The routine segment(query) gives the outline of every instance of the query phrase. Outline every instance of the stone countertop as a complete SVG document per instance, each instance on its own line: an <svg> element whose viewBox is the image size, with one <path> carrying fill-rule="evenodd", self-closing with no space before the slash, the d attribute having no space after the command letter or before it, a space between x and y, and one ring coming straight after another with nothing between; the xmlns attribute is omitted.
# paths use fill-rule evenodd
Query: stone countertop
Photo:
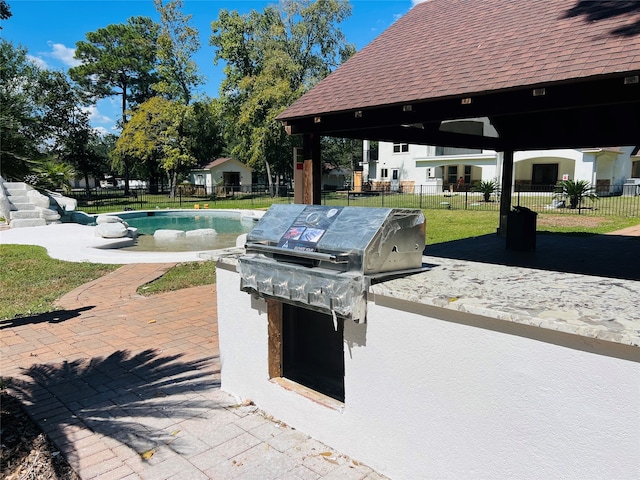
<svg viewBox="0 0 640 480"><path fill-rule="evenodd" d="M640 281L630 280L476 262L438 257L425 256L422 261L432 266L429 271L372 285L370 289L373 294L512 322L633 346L640 347Z"/></svg>
<svg viewBox="0 0 640 480"><path fill-rule="evenodd" d="M423 256L423 262L431 267L428 271L375 284L370 287L371 293L392 298L546 329L633 346L640 347L640 281L469 261L449 258ZM216 258L222 268L235 271L238 256L242 254L243 249L232 249Z"/></svg>

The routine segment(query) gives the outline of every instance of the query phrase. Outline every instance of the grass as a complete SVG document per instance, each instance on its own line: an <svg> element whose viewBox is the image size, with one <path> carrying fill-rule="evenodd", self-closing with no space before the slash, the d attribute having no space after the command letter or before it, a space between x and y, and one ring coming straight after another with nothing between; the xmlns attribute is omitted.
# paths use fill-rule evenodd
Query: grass
<svg viewBox="0 0 640 480"><path fill-rule="evenodd" d="M171 291L197 286L212 284L216 282L215 262L211 261L205 261L203 262L196 262L182 263L177 265L155 280L138 288L138 293L147 296L159 293Z"/></svg>
<svg viewBox="0 0 640 480"><path fill-rule="evenodd" d="M0 245L0 257L4 263L0 272L0 320L49 312L56 309L54 302L64 294L81 285L117 269L118 265L108 265L67 262L51 259L43 247L16 245ZM488 234L495 234L499 221L498 213L494 211L441 210L424 210L426 218L426 241L428 245ZM561 215L551 213L537 215L537 229L539 233L549 233L602 234L639 224L640 218L617 216L596 217L592 215ZM195 286L215 283L215 262L180 263L158 279L139 288L139 294L150 295Z"/></svg>
<svg viewBox="0 0 640 480"><path fill-rule="evenodd" d="M83 284L98 278L118 268L116 265L109 265L85 263L71 263L50 258L43 247L19 245L0 245L0 256L3 264L0 270L0 319L6 319L49 312L55 310L54 302L64 294Z"/></svg>
<svg viewBox="0 0 640 480"><path fill-rule="evenodd" d="M485 211L451 210L423 210L426 218L426 244L428 245L466 238L489 234L495 234L499 223L499 212ZM537 232L543 234L548 233L603 234L640 224L640 218L635 217L613 216L600 217L589 215L560 215L553 213L537 215Z"/></svg>
<svg viewBox="0 0 640 480"><path fill-rule="evenodd" d="M424 210L426 221L426 244L428 245L493 233L495 235L498 224L499 218L498 212L483 212L455 210Z"/></svg>

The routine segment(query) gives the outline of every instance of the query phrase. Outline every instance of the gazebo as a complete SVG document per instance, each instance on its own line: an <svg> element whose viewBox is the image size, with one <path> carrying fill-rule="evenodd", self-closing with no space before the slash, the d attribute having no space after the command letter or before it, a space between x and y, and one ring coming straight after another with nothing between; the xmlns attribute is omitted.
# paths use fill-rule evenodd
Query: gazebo
<svg viewBox="0 0 640 480"><path fill-rule="evenodd" d="M313 292L295 276L284 282L265 267L261 280L265 298L241 292L237 258L221 256L216 265L222 389L243 400L249 399L270 415L359 460L340 464L342 477L362 476L361 462L394 479L458 478L638 478L640 442L638 388L640 376L639 283L636 238L620 237L616 243L583 244L573 237L559 249L548 249L551 239L545 238L535 253L503 252L506 262L494 256L495 235L481 238L428 247L423 253L424 272L372 283L367 287L364 321L357 323L336 314L312 314L291 304L296 298L327 299L335 285L329 281ZM497 150L503 155L503 192L511 191L514 151L566 147L605 147L640 144L640 2L555 0L430 0L413 8L378 38L288 108L279 117L290 134L303 136L303 193L296 181L296 192L308 205L321 203L321 136L327 136ZM469 134L456 121L481 118L492 123L494 136ZM297 473L302 477L305 465L322 466L324 452L316 458L300 458ZM509 195L501 195L501 231L511 208ZM338 397L320 385L326 377L343 389ZM606 264L607 272L588 270L598 263ZM294 209L313 210L313 206L289 205ZM574 266L566 258L576 252ZM308 267L321 276L323 268ZM483 254L481 262L468 255ZM301 290L285 290L285 283Z"/></svg>
<svg viewBox="0 0 640 480"><path fill-rule="evenodd" d="M416 6L371 43L288 108L279 117L289 134L303 136L304 166L304 203L320 203L320 137L325 136L456 147L493 149L503 154L502 192L510 192L513 176L513 151L559 148L609 147L640 144L640 2L555 0L509 1L430 0ZM483 136L464 133L457 128L455 120L488 118L498 136ZM511 206L511 195L501 195L501 229Z"/></svg>

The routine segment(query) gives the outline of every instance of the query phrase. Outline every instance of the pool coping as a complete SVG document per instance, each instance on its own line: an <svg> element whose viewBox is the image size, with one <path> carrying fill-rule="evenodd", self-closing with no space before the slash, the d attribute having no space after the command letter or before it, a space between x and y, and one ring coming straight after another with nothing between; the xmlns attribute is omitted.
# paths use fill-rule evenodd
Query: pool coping
<svg viewBox="0 0 640 480"><path fill-rule="evenodd" d="M125 251L116 247L122 246L122 238L106 239L95 235L95 226L91 226L72 223L62 223L44 226L10 229L0 231L0 244L36 245L44 247L52 258L66 261L111 264L155 263L204 261L216 257L215 253L227 249L213 250L201 250L186 252L151 252ZM242 212L252 212L248 216L252 215L256 218L265 212L257 210L240 210ZM110 212L103 215L116 215L123 212ZM186 212L192 209L181 209ZM227 209L235 212L239 210Z"/></svg>

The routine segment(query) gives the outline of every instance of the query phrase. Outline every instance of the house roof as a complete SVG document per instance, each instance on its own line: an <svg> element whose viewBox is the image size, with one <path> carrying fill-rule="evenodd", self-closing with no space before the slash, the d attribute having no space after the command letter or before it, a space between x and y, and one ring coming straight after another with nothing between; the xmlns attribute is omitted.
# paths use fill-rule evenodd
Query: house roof
<svg viewBox="0 0 640 480"><path fill-rule="evenodd" d="M231 162L242 165L244 167L249 170L253 170L251 168L244 164L234 159L227 157L223 157L215 160L204 166L199 169L204 170L209 170L223 164L231 161Z"/></svg>
<svg viewBox="0 0 640 480"><path fill-rule="evenodd" d="M431 0L417 5L376 39L285 110L279 117L293 134L315 132L328 135L461 146L462 136L438 132L441 120L488 116L502 140L484 138L482 147L495 148L506 142L516 147L543 147L636 144L640 128L640 88L635 77L640 75L640 2L556 0ZM554 136L553 130L566 121L581 124L603 116L606 120L596 121L600 129L603 123L607 134L599 137L576 133L577 127ZM538 137L548 137L549 145L524 136L516 130L540 126ZM620 116L634 120L632 127L621 120ZM407 124L418 128L398 128ZM585 117L585 108L593 113Z"/></svg>

